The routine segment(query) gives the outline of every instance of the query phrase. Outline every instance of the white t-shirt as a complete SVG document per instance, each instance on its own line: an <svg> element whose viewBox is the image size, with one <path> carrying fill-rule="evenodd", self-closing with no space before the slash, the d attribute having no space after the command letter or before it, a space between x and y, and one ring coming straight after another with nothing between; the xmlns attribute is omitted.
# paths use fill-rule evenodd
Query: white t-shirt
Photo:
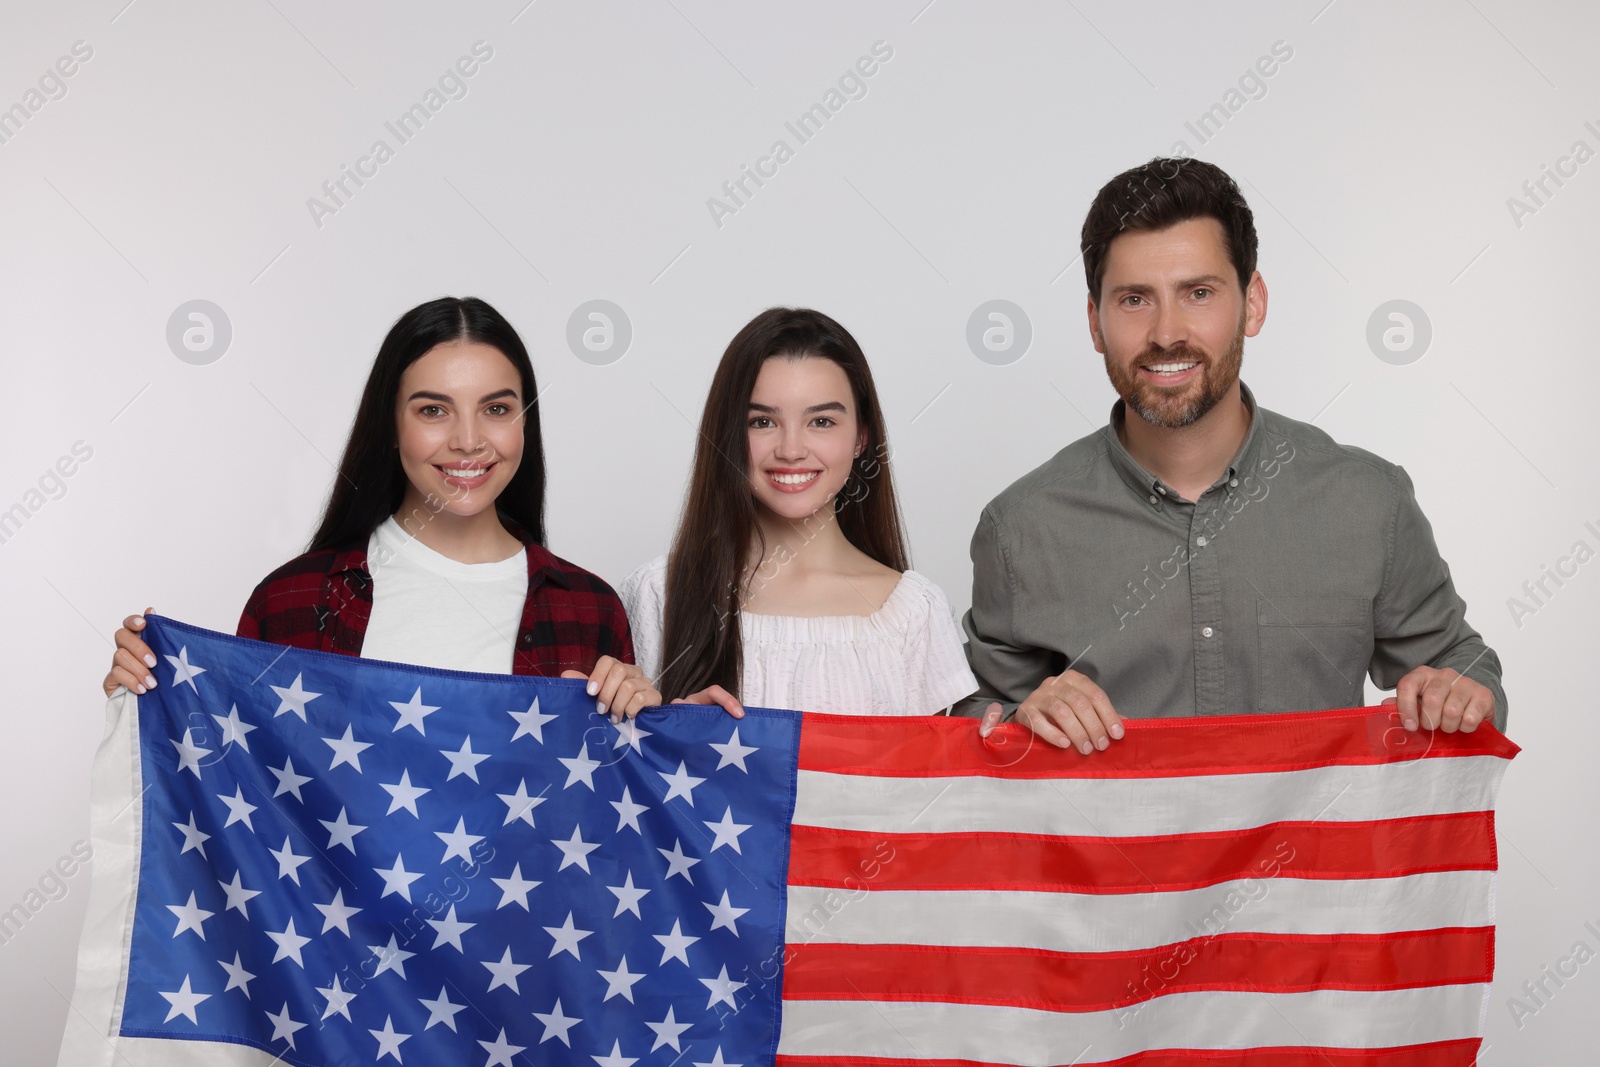
<svg viewBox="0 0 1600 1067"><path fill-rule="evenodd" d="M979 688L968 665L949 603L939 587L913 570L905 572L881 608L866 616L789 617L740 612L743 658L740 697L747 705L841 714L918 715L939 713ZM648 677L657 679L662 652L665 556L640 566L626 578L619 589L630 623L637 661Z"/></svg>
<svg viewBox="0 0 1600 1067"><path fill-rule="evenodd" d="M390 517L372 533L368 545L368 565L373 577L373 603L361 653L362 657L445 669L489 673L511 673L514 650L528 588L526 548L505 560L478 564L461 563L424 546Z"/></svg>

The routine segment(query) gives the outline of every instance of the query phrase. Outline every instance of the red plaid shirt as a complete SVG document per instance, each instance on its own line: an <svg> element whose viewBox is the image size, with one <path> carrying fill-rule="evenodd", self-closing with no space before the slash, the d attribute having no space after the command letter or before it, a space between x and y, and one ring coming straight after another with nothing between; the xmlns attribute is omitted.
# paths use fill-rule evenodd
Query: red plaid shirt
<svg viewBox="0 0 1600 1067"><path fill-rule="evenodd" d="M568 669L588 674L601 656L608 655L631 664L635 655L623 605L613 589L600 578L560 558L529 539L524 530L510 530L525 544L528 564L528 591L514 649L512 671L517 674L555 676ZM364 544L341 550L330 549L304 554L276 569L257 586L244 608L237 630L238 636L290 646L360 656L373 602L373 581Z"/></svg>

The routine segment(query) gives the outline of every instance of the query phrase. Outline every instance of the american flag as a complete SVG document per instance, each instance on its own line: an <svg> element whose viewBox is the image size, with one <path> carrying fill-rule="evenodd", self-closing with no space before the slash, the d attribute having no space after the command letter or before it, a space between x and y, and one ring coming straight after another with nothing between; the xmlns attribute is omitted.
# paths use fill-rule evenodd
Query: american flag
<svg viewBox="0 0 1600 1067"><path fill-rule="evenodd" d="M62 1063L626 1065L1019 1064L1471 1064L1493 965L1494 793L1514 746L1485 726L1472 735L1405 735L1385 710L1136 722L1110 752L1086 758L1034 744L1020 727L980 740L971 720L836 717L756 709L737 722L715 708L673 707L619 728L596 716L581 682L439 671L258 644L152 616L145 637L161 660L156 691L119 697L95 771L95 878Z"/></svg>

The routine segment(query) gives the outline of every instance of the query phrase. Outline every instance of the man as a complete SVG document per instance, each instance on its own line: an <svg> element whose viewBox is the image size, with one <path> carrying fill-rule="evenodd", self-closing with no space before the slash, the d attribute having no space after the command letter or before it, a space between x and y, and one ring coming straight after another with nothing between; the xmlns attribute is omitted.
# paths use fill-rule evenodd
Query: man
<svg viewBox="0 0 1600 1067"><path fill-rule="evenodd" d="M1075 746L1086 755L1122 736L1121 717L1211 715L1360 706L1366 674L1393 697L1404 729L1470 730L1491 718L1503 730L1506 716L1499 659L1469 624L1406 472L1370 453L1337 443L1319 429L1261 408L1239 378L1244 338L1259 333L1268 311L1252 215L1233 179L1212 164L1192 159L1157 159L1115 177L1098 193L1081 231L1091 338L1120 397L1107 427L1071 444L987 505L973 539L974 593L965 621L969 659L981 689L957 710L986 717L985 733L1004 713L1060 747Z"/></svg>

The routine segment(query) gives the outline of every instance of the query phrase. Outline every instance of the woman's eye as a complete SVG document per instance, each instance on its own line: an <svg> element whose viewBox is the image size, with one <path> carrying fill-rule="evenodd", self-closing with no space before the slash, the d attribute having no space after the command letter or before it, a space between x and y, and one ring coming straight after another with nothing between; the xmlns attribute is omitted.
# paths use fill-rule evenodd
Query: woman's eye
<svg viewBox="0 0 1600 1067"><path fill-rule="evenodd" d="M836 420L829 416L819 416L813 420L813 425L822 428L828 428L836 425Z"/></svg>
<svg viewBox="0 0 1600 1067"><path fill-rule="evenodd" d="M751 418L749 425L751 429L763 429L770 428L773 424L770 418L763 416L756 416Z"/></svg>
<svg viewBox="0 0 1600 1067"><path fill-rule="evenodd" d="M439 405L429 404L421 407L417 410L422 416L431 418L437 415L443 414L443 410Z"/></svg>
<svg viewBox="0 0 1600 1067"><path fill-rule="evenodd" d="M509 413L510 409L508 405L501 403L497 403L489 406L488 411L489 414L497 416Z"/></svg>

